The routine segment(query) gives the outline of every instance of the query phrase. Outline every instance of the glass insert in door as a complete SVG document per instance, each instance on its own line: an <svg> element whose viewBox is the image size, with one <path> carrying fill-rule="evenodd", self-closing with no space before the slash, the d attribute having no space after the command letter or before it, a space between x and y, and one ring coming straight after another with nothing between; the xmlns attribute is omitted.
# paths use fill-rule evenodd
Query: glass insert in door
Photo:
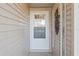
<svg viewBox="0 0 79 59"><path fill-rule="evenodd" d="M34 34L34 39L39 39L44 38L45 40L46 36L46 25L45 14L35 14L34 17L34 30L33 28L34 32L33 30Z"/></svg>
<svg viewBox="0 0 79 59"><path fill-rule="evenodd" d="M38 38L38 39L42 38L46 38L46 28L44 27L34 27L34 38Z"/></svg>

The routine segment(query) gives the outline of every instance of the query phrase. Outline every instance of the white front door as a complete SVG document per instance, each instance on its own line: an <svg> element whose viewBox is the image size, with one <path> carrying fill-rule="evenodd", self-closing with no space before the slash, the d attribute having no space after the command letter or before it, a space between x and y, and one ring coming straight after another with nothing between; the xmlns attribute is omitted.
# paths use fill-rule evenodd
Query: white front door
<svg viewBox="0 0 79 59"><path fill-rule="evenodd" d="M49 11L30 11L30 51L38 51L36 52L48 51L50 48L49 44L50 46L49 41Z"/></svg>

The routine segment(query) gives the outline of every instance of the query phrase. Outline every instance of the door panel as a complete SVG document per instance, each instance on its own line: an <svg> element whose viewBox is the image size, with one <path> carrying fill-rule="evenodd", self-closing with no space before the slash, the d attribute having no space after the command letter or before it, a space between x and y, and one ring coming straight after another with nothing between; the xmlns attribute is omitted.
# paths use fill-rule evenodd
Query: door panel
<svg viewBox="0 0 79 59"><path fill-rule="evenodd" d="M30 50L39 50L45 49L49 50L50 46L49 48L49 20L48 22L49 18L49 11L30 11L30 18L31 16L30 21L30 32L31 30L30 37ZM40 51L38 51L38 52L39 52Z"/></svg>

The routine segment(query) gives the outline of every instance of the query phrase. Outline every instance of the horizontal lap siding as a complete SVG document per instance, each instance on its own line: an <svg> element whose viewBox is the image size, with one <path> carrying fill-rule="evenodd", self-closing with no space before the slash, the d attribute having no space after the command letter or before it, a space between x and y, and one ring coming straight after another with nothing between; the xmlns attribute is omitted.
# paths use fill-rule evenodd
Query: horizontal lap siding
<svg viewBox="0 0 79 59"><path fill-rule="evenodd" d="M73 4L66 4L66 55L69 56L73 55L73 34L74 36L73 31L73 18L74 20L73 15L74 10L73 12L73 6L72 8Z"/></svg>
<svg viewBox="0 0 79 59"><path fill-rule="evenodd" d="M0 4L0 55L13 55L11 56L16 55L26 55L27 50L26 52L26 50L27 44L25 38L25 34L27 38L28 41L29 37L29 24L28 9L28 5L26 4L9 4L3 3L5 4ZM26 34L24 33L27 32Z"/></svg>

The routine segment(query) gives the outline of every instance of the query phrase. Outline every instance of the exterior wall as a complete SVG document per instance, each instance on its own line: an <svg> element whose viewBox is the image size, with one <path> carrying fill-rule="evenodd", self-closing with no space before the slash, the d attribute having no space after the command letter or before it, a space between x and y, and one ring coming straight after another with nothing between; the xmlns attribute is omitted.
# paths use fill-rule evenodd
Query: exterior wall
<svg viewBox="0 0 79 59"><path fill-rule="evenodd" d="M0 55L1 55L5 56L3 55L8 56L6 55L11 56L9 55L14 56L15 55L16 56L23 55L27 55L28 51L27 50L28 46L29 34L29 22L28 18L29 20L28 15L28 5L26 4L0 4Z"/></svg>
<svg viewBox="0 0 79 59"><path fill-rule="evenodd" d="M60 35L61 31L60 33L61 30L59 30L59 32L56 36L55 27L55 12L58 7L59 11L60 14L60 4L54 4L53 8L52 9L52 43L53 41L52 45L53 51L53 55L58 56L61 54L60 49L61 48L60 45ZM60 21L60 23L61 23L61 22Z"/></svg>
<svg viewBox="0 0 79 59"><path fill-rule="evenodd" d="M66 52L66 56L70 56L74 55L74 42L73 44L74 40L74 21L73 23L74 19L74 8L73 10L74 4L67 3L69 4L65 4L65 15L64 13L65 17L64 20L66 20L66 25L65 23L66 27L65 30L66 28L66 33L65 31L66 35L66 40L64 41L66 41L65 45L66 47L65 48Z"/></svg>
<svg viewBox="0 0 79 59"><path fill-rule="evenodd" d="M63 35L62 35L62 49L61 50L62 50L62 55L71 56L74 55L74 51L76 51L76 54L78 54L77 50L78 51L78 48L77 47L78 47L78 44L76 44L76 42L78 42L78 40L75 40L76 42L74 42L74 40L75 38L74 38L74 35L75 35L76 39L78 39L78 36L76 36L76 35L78 35L78 32L76 33L76 31L78 31L78 27L77 26L78 26L78 20L77 19L78 19L78 7L79 5L78 4L75 4L75 8L74 8L74 4L70 4L69 2L68 4L63 4L64 5L64 7L62 11L63 13L61 15L62 16L63 25L62 26L63 28L62 29L63 30L62 33ZM53 44L52 45L53 45L53 48L54 48L53 51L55 51L53 52L54 55L58 55L58 50L55 50L58 49L58 43L59 41L56 41L59 40L59 39L56 38L60 38L57 35L55 35L55 29L53 29L55 25L54 25L55 24L54 21L56 20L54 19L55 17L54 17L54 14L57 7L59 7L59 5L58 4L56 4L53 6L53 9L52 9L52 34L53 34L53 37L52 38L55 39L53 40ZM74 22L75 22L75 32L76 34L74 34ZM76 48L74 48L74 43L75 43ZM74 16L76 21L74 21ZM76 11L74 12L74 10ZM76 13L74 14L74 13ZM77 22L77 23L76 23ZM53 32L54 32L54 33ZM75 50L74 50L75 49Z"/></svg>
<svg viewBox="0 0 79 59"><path fill-rule="evenodd" d="M53 45L53 55L56 55L57 56L57 55L66 55L66 56L71 56L74 55L74 22L73 21L74 21L74 10L73 10L74 4L70 4L68 3L68 4L54 4L53 8L52 8L52 30L54 31L52 33L53 33L53 37L52 37L54 40L53 40L53 44L52 44ZM60 11L59 12L60 13L60 31L59 31L59 34L57 36L55 32L54 26L55 27L55 12L58 7ZM64 5L64 7L63 6ZM61 5L62 5L62 6ZM54 32L54 33L53 33ZM62 36L61 36L62 35Z"/></svg>

